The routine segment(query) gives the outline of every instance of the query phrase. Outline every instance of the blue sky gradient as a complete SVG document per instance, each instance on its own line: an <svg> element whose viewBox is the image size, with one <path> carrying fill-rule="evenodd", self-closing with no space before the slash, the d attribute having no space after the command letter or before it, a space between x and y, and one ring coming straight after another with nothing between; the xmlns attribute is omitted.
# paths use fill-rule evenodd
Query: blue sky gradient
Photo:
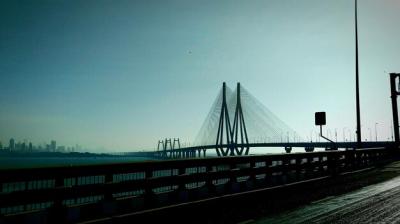
<svg viewBox="0 0 400 224"><path fill-rule="evenodd" d="M340 141L344 127L346 135L355 131L354 22L354 2L347 0L321 0L205 1L148 1L90 1L0 1L0 141L7 146L9 138L26 139L37 144L55 139L61 145L81 145L97 150L121 151L154 148L159 138L180 137L183 142L193 142L224 80L233 88L238 81L273 112L306 139L318 130L314 125L314 111L327 111L327 127L333 132L336 127ZM390 137L391 116L389 78L385 72L400 72L400 28L400 0L359 0L359 31L361 100L363 139L370 138L369 127L375 137L374 123L378 122L378 138L383 141Z"/></svg>

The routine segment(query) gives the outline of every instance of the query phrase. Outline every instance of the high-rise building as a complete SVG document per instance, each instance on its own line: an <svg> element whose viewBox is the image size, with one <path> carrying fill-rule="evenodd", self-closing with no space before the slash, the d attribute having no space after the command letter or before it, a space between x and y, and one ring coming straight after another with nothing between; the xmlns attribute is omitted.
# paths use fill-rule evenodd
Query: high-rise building
<svg viewBox="0 0 400 224"><path fill-rule="evenodd" d="M0 150L4 149L3 148L1 141L0 142Z"/></svg>
<svg viewBox="0 0 400 224"><path fill-rule="evenodd" d="M58 146L57 149L58 152L65 152L65 146Z"/></svg>
<svg viewBox="0 0 400 224"><path fill-rule="evenodd" d="M51 142L51 151L55 152L56 150L56 142L57 141L53 140Z"/></svg>
<svg viewBox="0 0 400 224"><path fill-rule="evenodd" d="M32 142L29 142L29 149L28 147L29 152L32 152L33 151L33 147Z"/></svg>
<svg viewBox="0 0 400 224"><path fill-rule="evenodd" d="M12 137L9 142L9 151L11 151L15 150L15 141Z"/></svg>

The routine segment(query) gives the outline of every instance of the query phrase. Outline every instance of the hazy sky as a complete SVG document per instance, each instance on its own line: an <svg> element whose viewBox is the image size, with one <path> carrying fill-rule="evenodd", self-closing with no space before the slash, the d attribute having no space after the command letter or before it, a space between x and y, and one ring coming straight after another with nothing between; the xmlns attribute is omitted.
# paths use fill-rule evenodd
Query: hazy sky
<svg viewBox="0 0 400 224"><path fill-rule="evenodd" d="M79 144L95 149L101 147L114 150L153 149L160 137L180 137L182 141L192 141L200 128L223 82L233 87L238 81L267 107L306 139L317 129L314 125L314 111L327 111L327 129L336 129L341 140L344 126L346 135L355 130L354 21L354 2L350 0L285 0L239 1L229 0L190 1L149 0L137 1L65 1L57 0L3 1L0 5L0 141L6 146L11 136L19 140L28 139L36 144L55 139L61 145ZM400 0L359 0L359 31L361 100L363 139L375 135L375 122L378 122L378 138L386 140L390 135L391 116L389 75L384 72L400 72Z"/></svg>

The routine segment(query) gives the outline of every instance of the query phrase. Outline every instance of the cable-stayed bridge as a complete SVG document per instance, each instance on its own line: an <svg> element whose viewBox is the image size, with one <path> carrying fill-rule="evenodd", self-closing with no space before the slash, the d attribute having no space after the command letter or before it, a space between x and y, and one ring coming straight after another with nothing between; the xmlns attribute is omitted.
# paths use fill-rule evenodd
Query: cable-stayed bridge
<svg viewBox="0 0 400 224"><path fill-rule="evenodd" d="M224 82L201 128L194 141L194 146L181 148L178 140L174 138L173 145L170 138L158 142L157 151L150 153L156 156L177 158L200 157L205 157L207 150L215 150L217 156L234 156L249 155L250 148L265 147L283 147L287 153L291 152L292 147L304 147L306 152L314 151L315 148L323 148L327 150L335 150L339 148L357 148L356 142L306 142L290 127L273 113L238 83L234 90L230 89ZM361 144L363 148L378 147L385 147L389 142L365 142ZM263 139L264 143L256 142L255 139Z"/></svg>

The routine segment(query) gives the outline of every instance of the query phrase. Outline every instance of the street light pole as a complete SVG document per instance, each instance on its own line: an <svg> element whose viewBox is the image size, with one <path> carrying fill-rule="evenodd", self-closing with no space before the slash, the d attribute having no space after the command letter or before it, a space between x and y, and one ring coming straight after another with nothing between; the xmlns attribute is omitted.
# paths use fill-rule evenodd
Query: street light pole
<svg viewBox="0 0 400 224"><path fill-rule="evenodd" d="M371 128L368 128L369 132L369 141L372 141L372 133Z"/></svg>
<svg viewBox="0 0 400 224"><path fill-rule="evenodd" d="M337 143L337 128L335 128L335 140Z"/></svg>
<svg viewBox="0 0 400 224"><path fill-rule="evenodd" d="M376 140L377 142L377 127L378 123L375 123L375 130Z"/></svg>
<svg viewBox="0 0 400 224"><path fill-rule="evenodd" d="M357 144L360 149L361 145L361 130L360 111L359 92L359 72L358 53L358 30L357 11L357 0L355 0L355 43L356 69L356 104L357 124Z"/></svg>

